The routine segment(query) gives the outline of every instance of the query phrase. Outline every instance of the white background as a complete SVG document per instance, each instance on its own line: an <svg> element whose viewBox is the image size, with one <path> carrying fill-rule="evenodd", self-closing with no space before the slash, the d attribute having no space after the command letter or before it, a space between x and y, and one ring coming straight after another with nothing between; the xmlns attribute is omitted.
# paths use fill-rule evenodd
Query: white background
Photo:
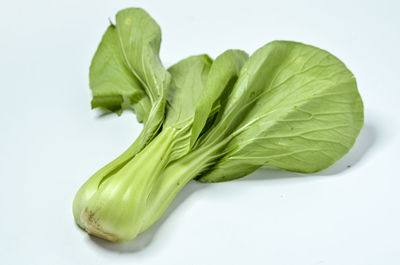
<svg viewBox="0 0 400 265"><path fill-rule="evenodd" d="M389 1L307 1L215 1L99 1L66 0L60 1L2 1L0 14L0 264L18 264L42 265L85 264L200 264L347 265L400 264L400 176L399 172L400 56L400 4L397 0ZM365 105L365 125L352 151L328 170L311 176L302 176L277 170L262 169L242 180L219 184L190 183L176 199L164 218L151 229L132 242L121 244L112 244L89 236L74 224L71 207L74 194L88 177L127 148L141 130L133 114L99 116L98 112L90 110L90 92L88 88L88 66L108 22L118 10L130 6L143 7L157 20L163 31L161 58L167 66L189 55L207 53L214 57L228 48L241 48L250 53L267 42L277 39L296 40L323 48L338 56L355 74Z"/></svg>

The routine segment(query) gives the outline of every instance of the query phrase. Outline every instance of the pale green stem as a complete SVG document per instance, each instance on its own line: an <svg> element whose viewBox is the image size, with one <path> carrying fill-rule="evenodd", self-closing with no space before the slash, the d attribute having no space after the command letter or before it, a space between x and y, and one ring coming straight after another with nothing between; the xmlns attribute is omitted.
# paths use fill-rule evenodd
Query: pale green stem
<svg viewBox="0 0 400 265"><path fill-rule="evenodd" d="M158 119L157 115L153 114L156 110L152 109L149 115L149 119L144 125L143 129L136 140L134 142L128 149L115 159L99 170L86 181L81 187L76 194L74 198L73 205L73 214L76 222L80 227L85 228L80 220L80 216L83 210L86 203L93 195L104 181L118 172L122 168L130 161L134 158L136 154L140 152L146 145L150 141L154 138L155 134L154 130L156 129L153 124L157 122L153 121Z"/></svg>
<svg viewBox="0 0 400 265"><path fill-rule="evenodd" d="M158 136L139 153L122 168L110 178L106 179L97 190L85 204L79 218L82 225L88 233L113 241L125 241L134 238L141 230L143 223L143 216L146 209L146 203L150 193L162 171L166 166L170 154L173 147L176 135L176 130L172 128L166 128Z"/></svg>
<svg viewBox="0 0 400 265"><path fill-rule="evenodd" d="M159 220L168 207L176 196L187 183L196 177L206 169L214 159L220 156L220 150L233 138L229 137L217 144L217 145L200 148L196 150L168 165L160 177L159 181L152 191L149 198L147 207L141 232L146 230L158 220Z"/></svg>

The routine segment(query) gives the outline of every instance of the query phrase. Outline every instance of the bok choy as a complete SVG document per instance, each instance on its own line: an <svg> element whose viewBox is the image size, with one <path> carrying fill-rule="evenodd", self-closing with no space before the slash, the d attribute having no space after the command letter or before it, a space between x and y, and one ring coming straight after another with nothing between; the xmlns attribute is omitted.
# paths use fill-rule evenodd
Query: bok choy
<svg viewBox="0 0 400 265"><path fill-rule="evenodd" d="M105 33L93 59L90 69L90 86L93 95L92 108L100 108L120 114L124 108L131 108L136 114L138 121L143 123L143 130L133 144L120 156L93 175L80 189L74 198L73 211L76 223L90 234L115 242L131 240L147 229L159 219L185 184L194 179L201 182L221 182L244 177L263 165L301 173L313 173L327 168L349 151L353 145L363 125L363 104L353 75L340 60L328 52L312 46L290 41L273 41L260 48L249 57L246 52L239 50L227 50L213 60L207 55L190 56L165 70L159 56L161 30L155 21L142 9L130 8L120 11L116 16L116 23L109 26Z"/></svg>

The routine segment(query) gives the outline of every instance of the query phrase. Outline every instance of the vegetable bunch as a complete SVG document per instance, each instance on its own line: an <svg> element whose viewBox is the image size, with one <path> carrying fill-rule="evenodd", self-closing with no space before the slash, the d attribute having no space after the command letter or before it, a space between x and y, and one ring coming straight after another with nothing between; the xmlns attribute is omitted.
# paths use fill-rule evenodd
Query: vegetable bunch
<svg viewBox="0 0 400 265"><path fill-rule="evenodd" d="M363 124L363 105L353 75L340 60L328 52L309 45L288 41L274 41L265 45L249 56L242 50L227 50L214 60L206 55L191 56L165 69L159 57L161 34L159 26L143 9L131 8L120 11L116 16L116 23L110 25L105 33L90 66L90 87L93 94L92 107L105 109L119 114L126 108L132 109L136 114L138 121L143 123L143 130L133 144L120 156L93 175L77 192L72 206L76 223L90 234L112 241L128 241L147 229L160 218L179 191L192 179L202 182L221 182L243 177L263 166L275 167L295 172L310 173L326 169L350 150Z"/></svg>

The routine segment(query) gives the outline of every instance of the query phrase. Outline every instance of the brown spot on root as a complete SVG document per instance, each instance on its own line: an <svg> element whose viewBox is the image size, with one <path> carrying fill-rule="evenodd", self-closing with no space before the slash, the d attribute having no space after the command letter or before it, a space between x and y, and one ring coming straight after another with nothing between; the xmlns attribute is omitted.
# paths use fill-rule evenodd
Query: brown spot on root
<svg viewBox="0 0 400 265"><path fill-rule="evenodd" d="M81 216L81 220L85 225L85 230L86 230L88 234L107 240L113 242L118 242L119 240L116 236L110 233L103 231L102 227L99 223L98 219L95 217L95 213L86 207Z"/></svg>

